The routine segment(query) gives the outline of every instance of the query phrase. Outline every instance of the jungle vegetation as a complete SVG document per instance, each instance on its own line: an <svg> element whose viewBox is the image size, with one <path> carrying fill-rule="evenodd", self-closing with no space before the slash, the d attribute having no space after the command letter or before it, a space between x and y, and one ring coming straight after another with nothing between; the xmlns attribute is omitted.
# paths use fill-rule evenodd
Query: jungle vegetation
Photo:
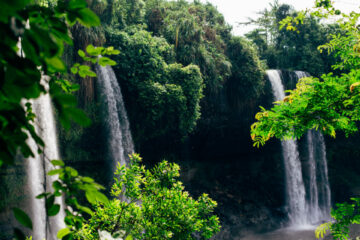
<svg viewBox="0 0 360 240"><path fill-rule="evenodd" d="M15 156L20 152L25 158L34 155L26 140L31 136L42 149L45 144L35 131L31 100L45 93L49 93L56 108L59 121L63 128L62 137L75 144L91 123L85 112L93 111L91 117L96 116L96 95L94 89L94 64L113 65L123 90L136 144L152 141L166 141L170 144L180 142L198 129L211 128L214 116L219 117L218 106L224 88L239 102L249 103L262 95L265 82L264 71L267 67L306 70L315 77L302 79L286 98L269 110L263 108L256 116L257 121L250 127L255 146L262 145L272 137L284 139L301 137L307 130L314 128L334 137L338 129L350 134L358 131L360 75L358 13L345 14L334 8L328 0L316 0L317 10L310 13L297 12L286 4L280 5L276 2L257 19L250 21L260 27L243 37L232 36L230 27L215 7L209 3L159 0L71 0L47 1L15 0L0 2L0 32L3 37L0 44L0 167L13 164ZM128 239L193 239L197 233L207 240L220 230L219 220L213 213L216 203L205 194L195 200L186 192L179 180L179 166L164 161L149 170L140 164L141 158L135 154L129 167L119 166L116 171L117 177L111 190L112 200L103 193L104 188L91 178L80 176L76 170L58 159L51 162L59 168L48 173L60 177L53 185L54 191L38 196L46 199L48 216L54 216L60 211L54 199L62 194L66 196L66 204L75 211L66 211L66 227L57 234L60 239L98 239L98 228L116 236ZM318 233L329 228L336 239L346 238L349 224L358 223L359 199L355 198L352 203L339 204L332 214L336 222L323 225ZM32 228L32 221L21 209L14 209L15 218L26 227ZM332 15L341 16L335 25L322 24L319 20ZM13 235L18 239L25 239L25 235L16 228ZM44 75L49 77L49 89L40 81ZM131 202L117 200L120 195L125 195ZM164 201L171 207L165 208L158 201ZM71 155L64 158L75 158Z"/></svg>

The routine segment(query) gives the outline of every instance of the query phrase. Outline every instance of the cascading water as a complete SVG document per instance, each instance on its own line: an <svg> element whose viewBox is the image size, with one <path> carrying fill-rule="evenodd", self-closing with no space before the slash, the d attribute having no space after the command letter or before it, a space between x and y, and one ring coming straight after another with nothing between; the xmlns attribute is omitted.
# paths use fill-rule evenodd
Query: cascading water
<svg viewBox="0 0 360 240"><path fill-rule="evenodd" d="M287 203L290 225L295 226L308 225L320 222L320 221L329 219L331 204L331 196L328 176L325 141L321 133L313 130L307 132L308 167L308 171L309 185L305 187L302 174L302 168L297 147L297 140L281 141L285 168L286 181ZM277 70L268 70L267 75L270 81L275 99L277 101L284 99L285 95L284 91L284 87L281 80L281 71ZM298 79L309 76L306 72L298 71L294 71Z"/></svg>
<svg viewBox="0 0 360 240"><path fill-rule="evenodd" d="M326 148L324 139L323 135L319 131L312 130L307 133L307 138L309 169L309 211L310 219L314 222L318 222L330 219L331 201L331 194L329 182L328 178L328 174L326 154Z"/></svg>
<svg viewBox="0 0 360 240"><path fill-rule="evenodd" d="M287 198L286 198L290 223L292 225L306 225L307 223L306 201L305 198L305 189L303 180L302 176L301 163L299 157L299 153L297 148L297 144L296 140L281 141L283 157L285 168L286 174L285 172ZM284 99L285 95L284 87L281 80L281 72L277 70L268 70L267 75L270 81L272 88L275 100L278 101Z"/></svg>
<svg viewBox="0 0 360 240"><path fill-rule="evenodd" d="M38 152L38 148L33 139L29 138L28 142L35 156L35 157L27 159L27 171L28 183L30 191L31 211L31 215L33 223L33 239L39 239L56 240L57 231L65 227L64 218L65 217L63 199L58 197L56 201L60 206L60 211L55 217L48 217L46 213L45 203L44 199L36 199L36 196L44 192L50 192L52 189L51 184L57 178L54 176L48 176L46 173L54 168L49 161L60 158L58 147L55 121L50 97L47 93L32 101L33 111L36 115L35 124L35 128L38 135L42 138L45 143L45 147L40 155ZM42 78L43 82L45 82L45 77Z"/></svg>
<svg viewBox="0 0 360 240"><path fill-rule="evenodd" d="M128 163L128 155L134 152L134 146L131 134L130 127L120 87L113 70L110 66L102 67L97 65L96 73L97 71L99 93L104 105L105 115L105 120L108 132L108 142L110 157L113 163L113 168L116 167L117 162L119 162L123 165Z"/></svg>
<svg viewBox="0 0 360 240"><path fill-rule="evenodd" d="M309 189L308 203L309 221L314 223L319 222L323 220L327 220L330 218L331 200L331 195L329 182L328 178L328 174L326 154L326 148L324 138L322 134L314 130L312 130L307 133L308 161L309 168L308 170L309 178L309 182L308 191ZM305 72L301 71L295 71L298 80L305 77L311 76Z"/></svg>

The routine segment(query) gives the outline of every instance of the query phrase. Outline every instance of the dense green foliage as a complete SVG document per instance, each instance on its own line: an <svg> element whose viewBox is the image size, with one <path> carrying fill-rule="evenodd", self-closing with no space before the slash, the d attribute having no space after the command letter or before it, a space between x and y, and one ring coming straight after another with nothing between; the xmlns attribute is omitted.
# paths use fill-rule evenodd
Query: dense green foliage
<svg viewBox="0 0 360 240"><path fill-rule="evenodd" d="M55 198L62 196L64 197L66 206L64 210L66 215L64 220L67 227L61 230L57 233L57 237L64 240L75 239L76 234L82 227L86 221L84 217L86 215L92 215L93 211L88 207L79 203L84 194L88 203L94 205L100 203L107 204L109 201L107 197L99 191L105 188L98 184L92 179L93 178L80 176L75 169L65 165L61 160L53 160L52 163L57 168L46 173L51 176L57 175L59 180L55 180L52 184L54 192L46 192L36 197L40 199L45 198L47 214L49 217L54 216L59 213L61 206L55 202Z"/></svg>
<svg viewBox="0 0 360 240"><path fill-rule="evenodd" d="M55 216L60 210L60 205L55 202L55 197L65 196L66 210L65 222L67 227L59 231L57 235L58 239L82 239L86 240L99 239L100 232L104 231L115 237L121 237L128 239L194 239L194 234L199 233L203 239L208 239L220 230L218 217L212 214L217 203L204 194L195 200L185 191L181 182L177 180L180 169L178 165L163 161L150 170L146 170L144 165L140 165L141 159L139 155L135 154L131 156L131 163L128 167L118 165L115 181L110 194L115 198L110 201L100 190L105 189L91 178L79 176L76 170L67 166L60 160L53 160L52 164L58 168L50 171L47 175L58 175L58 179L52 183L54 191L41 194L37 198L45 198L48 216ZM25 226L31 228L32 224L26 214L19 209L15 209L15 216ZM89 204L83 206L79 200L84 194Z"/></svg>
<svg viewBox="0 0 360 240"><path fill-rule="evenodd" d="M156 13L161 8L165 9L163 16L163 23L160 27L156 27L149 24L150 30L159 30L153 34L165 36L169 43L174 44L176 55L176 60L186 65L191 63L199 66L204 77L208 91L214 91L218 89L231 73L231 64L225 56L225 41L231 37L230 32L230 27L226 24L222 15L217 11L215 7L210 4L205 5L198 2L190 4L184 1L176 2L168 2L164 1L157 9L152 9Z"/></svg>
<svg viewBox="0 0 360 240"><path fill-rule="evenodd" d="M116 172L117 177L112 189L112 194L115 198L108 204L97 204L95 211L87 223L78 234L78 238L83 239L99 239L99 231L105 231L124 238L130 235L137 239L196 239L194 234L199 233L203 239L208 239L219 231L219 219L212 213L217 203L210 199L205 193L196 200L189 196L189 193L185 191L181 182L177 180L180 169L178 165L163 161L159 163L151 170L146 170L144 166L140 164L141 158L136 154L131 157L131 163L127 168L119 165ZM126 201L118 200L120 199L126 199Z"/></svg>
<svg viewBox="0 0 360 240"><path fill-rule="evenodd" d="M41 94L49 93L52 99L63 127L70 129L72 119L84 126L89 124L89 120L76 106L76 99L71 93L79 89L79 85L69 82L77 75L82 78L97 76L91 69L91 64L108 65L115 65L115 61L103 56L121 53L112 47L101 47L87 46L85 51L81 50L77 52L84 65L76 62L68 71L62 59L64 44L73 44L68 28L78 21L85 26L94 26L99 24L99 18L87 6L87 2L80 0L73 0L41 5L20 1L12 4L2 3L1 30L7 38L2 42L1 65L2 76L0 101L1 113L0 118L2 125L0 139L2 144L0 164L11 163L19 147L24 157L34 155L26 142L28 132L41 147L45 145L37 135L34 126L36 116L32 111L30 102L22 103L23 99L35 99ZM125 57L135 58L139 63L130 76L140 79L129 84L143 107L142 111L159 108L160 112L152 112L143 118L154 124L164 121L165 115L170 118L172 123L178 122L172 129L163 131L180 131L179 136L185 135L191 131L200 115L199 102L202 95L203 82L199 68L193 65L185 67L170 60L172 56L164 56L165 51L171 54L172 49L164 39L152 37L149 32L139 31L133 34L122 32L114 36L128 38L120 43L133 51L123 51L119 59L125 62L121 67L128 68L133 62L126 62ZM218 218L211 214L216 204L206 194L194 201L176 179L179 175L179 167L174 164L162 163L152 171L146 171L144 167L136 165L140 158L136 155L133 165L127 170L124 165L119 170L119 179L113 190L114 196L126 186L125 197L141 200L142 207L132 204L132 206L146 211L149 215L143 214L137 216L141 223L131 235L149 239L175 238L179 239L192 238L192 234L198 232L205 238L209 238L219 231ZM47 175L58 175L58 179L52 183L54 191L41 194L37 198L45 198L47 216L51 217L59 213L60 205L55 201L56 197L65 196L66 212L65 222L68 228L60 230L57 237L61 239L89 239L78 234L79 229L85 229L87 221L84 216L89 215L95 218L102 213L101 208L113 207L118 204L109 214L114 214L121 209L123 213L125 201L113 200L109 206L107 197L98 190L104 189L91 178L80 176L75 169L67 166L60 160L51 161L56 168ZM31 219L21 210L15 207L14 212L16 218L23 226L32 229ZM128 23L134 24L139 22L135 19L134 9L130 8L126 19ZM127 226L132 226L133 222L122 215L121 222ZM19 229L15 229L15 238L25 239L24 235ZM155 63L147 69L148 73L140 70L146 63ZM80 200L83 192L89 205L82 205ZM142 50L145 53L141 62L134 52L140 55ZM91 205L100 204L95 212L91 211ZM18 38L21 38L21 51L17 48ZM163 197L167 197L165 202L172 205L163 205ZM140 189L140 183L147 187ZM46 82L49 78L49 89ZM170 224L164 227L164 222ZM90 219L89 226L93 224ZM146 81L141 81L144 76Z"/></svg>
<svg viewBox="0 0 360 240"><path fill-rule="evenodd" d="M61 122L67 125L71 119L85 124L87 120L83 113L76 109L76 101L72 96L61 91L59 86L66 86L69 82L55 74L60 73L66 74L66 67L61 59L65 42L72 45L72 40L69 35L67 25L72 25L78 21L87 26L99 25L101 23L95 14L87 8L86 1L76 1L62 2L52 8L35 4L30 1L24 1L2 2L0 6L1 10L0 27L1 35L5 38L1 41L0 66L1 84L0 103L0 142L2 147L0 151L0 166L4 163L12 163L19 147L25 157L34 155L26 142L29 133L39 145L44 146L42 140L38 137L32 124L34 117L31 110L31 103L25 103L25 111L21 102L38 97L46 91L42 82L41 84L42 74L50 77L50 92L58 111ZM19 38L21 39L21 54L18 46Z"/></svg>
<svg viewBox="0 0 360 240"><path fill-rule="evenodd" d="M312 77L301 79L297 85L295 90L289 91L289 95L283 100L278 102L272 109L268 111L264 109L256 115L257 122L252 125L252 133L257 143L262 143L271 137L284 138L299 137L303 135L307 129L318 129L329 135L335 136L335 130L342 130L349 134L358 130L356 123L359 119L358 110L359 102L358 89L360 73L359 71L358 30L353 27L360 15L354 12L349 15L343 14L343 18L339 22L339 26L344 30L344 34L332 35L332 39L329 43L319 46L320 51L326 51L333 52L342 60L333 66L333 70L340 69L345 72L340 77L331 73L322 75L321 79ZM287 18L283 25L290 24Z"/></svg>
<svg viewBox="0 0 360 240"><path fill-rule="evenodd" d="M253 47L244 39L235 38L230 34L231 27L225 22L223 17L213 5L198 2L151 0L143 1L136 0L132 1L115 1L111 2L113 19L111 25L106 28L108 44L118 47L122 53L116 60L120 63L115 69L118 78L123 90L133 132L137 145L148 139L156 139L163 142L178 141L193 131L199 119L201 123L209 123L209 118L216 117L223 118L218 110L220 92L226 89L231 89L231 101L239 103L243 100L248 99L255 102L261 93L264 81L263 68ZM118 8L121 2L125 8ZM133 11L138 12L135 19ZM245 90L247 96L242 96Z"/></svg>
<svg viewBox="0 0 360 240"><path fill-rule="evenodd" d="M258 27L251 32L245 35L257 45L262 60L265 60L269 68L276 69L302 70L308 72L314 76L318 76L331 70L331 65L335 63L335 58L331 55L317 51L318 46L328 42L330 35L340 31L335 25L321 24L318 17L311 15L305 15L302 20L302 24L297 27L296 31L289 31L285 28L280 28L280 22L287 17L294 16L298 14L290 5L284 4L280 4L276 1L270 5L270 9L266 9L259 13L259 18L254 20L250 19L249 24L253 24Z"/></svg>
<svg viewBox="0 0 360 240"><path fill-rule="evenodd" d="M199 103L202 96L203 80L200 72L197 66L191 65L184 67L180 64L174 63L170 64L173 53L171 46L167 43L165 39L157 37L152 37L149 32L143 30L139 30L132 34L121 31L109 33L108 40L122 52L116 59L119 63L115 68L119 81L124 84L128 97L128 106L130 118L133 119L132 128L135 135L140 137L137 141L145 140L160 136L171 136L177 138L185 136L192 131L200 115L200 110ZM163 126L160 130L157 126Z"/></svg>
<svg viewBox="0 0 360 240"><path fill-rule="evenodd" d="M242 37L232 37L228 43L226 53L232 64L232 73L228 80L227 85L228 90L229 94L229 98L233 99L238 102L236 106L244 105L244 102L254 101L260 96L263 91L264 85L264 74L262 70L261 72L262 67L256 50L253 45Z"/></svg>

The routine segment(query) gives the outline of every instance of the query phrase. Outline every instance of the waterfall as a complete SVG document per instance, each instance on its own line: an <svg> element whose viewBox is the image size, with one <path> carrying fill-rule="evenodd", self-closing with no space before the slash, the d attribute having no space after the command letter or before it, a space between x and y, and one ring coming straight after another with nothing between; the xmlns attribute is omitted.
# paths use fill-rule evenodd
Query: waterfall
<svg viewBox="0 0 360 240"><path fill-rule="evenodd" d="M38 135L43 139L45 146L41 154L38 153L38 149L36 144L32 138L29 138L28 143L36 157L27 159L27 179L30 195L31 216L33 223L33 239L39 239L56 240L57 231L65 227L64 218L65 216L63 198L57 198L56 201L61 206L60 211L56 216L50 217L47 216L46 212L44 199L36 199L36 196L44 192L48 192L52 191L52 181L56 180L56 176L48 176L46 173L54 168L50 162L52 160L61 158L60 157L57 140L56 127L51 101L49 94L41 95L38 99L32 101L33 111L36 115L35 124L35 128ZM45 77L41 80L45 83Z"/></svg>
<svg viewBox="0 0 360 240"><path fill-rule="evenodd" d="M331 205L331 193L329 181L328 176L328 171L326 153L326 147L324 138L322 134L318 132L314 132L315 137L315 141L318 143L317 146L321 146L319 148L320 157L318 158L319 160L317 164L319 171L318 170L319 178L319 182L321 183L319 191L319 205L322 212L322 215L320 220L326 220L330 219Z"/></svg>
<svg viewBox="0 0 360 240"><path fill-rule="evenodd" d="M305 189L303 180L302 175L301 163L299 157L299 153L297 147L297 142L298 141L294 140L281 141L283 159L285 168L286 190L286 197L288 212L289 219L291 225L303 225L307 224L306 204L305 195ZM285 95L284 87L281 80L281 72L277 70L268 70L267 75L270 81L272 88L275 100L278 101L284 99Z"/></svg>
<svg viewBox="0 0 360 240"><path fill-rule="evenodd" d="M104 106L105 115L105 119L108 135L108 146L113 169L115 169L117 162L119 162L123 165L128 163L128 155L134 152L134 146L131 134L130 127L120 87L114 72L110 66L102 67L98 65L96 70L98 78L97 82L99 91L100 98Z"/></svg>
<svg viewBox="0 0 360 240"><path fill-rule="evenodd" d="M314 130L310 130L307 134L308 159L309 167L309 211L312 222L318 222L330 219L331 203L331 194L329 182L328 178L328 174L326 154L326 148L324 139L323 135L319 132ZM309 77L310 75L305 72L301 71L295 71L298 80L304 77Z"/></svg>
<svg viewBox="0 0 360 240"><path fill-rule="evenodd" d="M330 186L329 185L325 143L323 135L315 130L308 130L306 137L308 168L304 168L307 171L308 183L306 187L304 183L302 173L302 169L296 140L281 141L285 168L286 190L286 196L290 225L294 226L314 224L330 218L331 198ZM281 80L281 71L277 70L268 70L267 75L270 81L276 102L285 98L284 87ZM297 79L310 76L306 72L298 71L294 71Z"/></svg>
<svg viewBox="0 0 360 240"><path fill-rule="evenodd" d="M326 154L326 148L324 138L320 132L313 130L307 132L308 161L309 163L309 206L310 219L314 222L319 222L323 220L330 220L331 200L331 195L329 182L328 178L328 174Z"/></svg>

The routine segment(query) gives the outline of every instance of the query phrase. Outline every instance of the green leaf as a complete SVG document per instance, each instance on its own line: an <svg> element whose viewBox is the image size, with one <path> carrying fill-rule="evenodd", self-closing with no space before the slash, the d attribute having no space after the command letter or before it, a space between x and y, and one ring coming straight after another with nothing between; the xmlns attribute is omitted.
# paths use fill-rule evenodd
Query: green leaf
<svg viewBox="0 0 360 240"><path fill-rule="evenodd" d="M67 235L71 233L71 230L67 228L62 228L64 229L59 230L57 234L57 238L62 239Z"/></svg>
<svg viewBox="0 0 360 240"><path fill-rule="evenodd" d="M13 208L13 212L15 217L19 223L20 223L24 226L28 228L32 229L32 222L30 218L25 212L18 208Z"/></svg>
<svg viewBox="0 0 360 240"><path fill-rule="evenodd" d="M93 213L90 208L83 206L80 205L79 204L78 209L90 215L94 214Z"/></svg>
<svg viewBox="0 0 360 240"><path fill-rule="evenodd" d="M106 203L105 204L109 202L108 198L102 193L98 191L93 191L94 190L90 191L86 191L85 195L90 204L94 204L99 203L97 202Z"/></svg>
<svg viewBox="0 0 360 240"><path fill-rule="evenodd" d="M70 0L68 5L69 9L79 9L86 8L87 6L87 2L84 0Z"/></svg>
<svg viewBox="0 0 360 240"><path fill-rule="evenodd" d="M48 193L43 193L36 196L37 199L41 199L46 197L50 194Z"/></svg>
<svg viewBox="0 0 360 240"><path fill-rule="evenodd" d="M60 210L60 205L58 204L54 204L50 206L47 210L47 215L50 216L55 216Z"/></svg>
<svg viewBox="0 0 360 240"><path fill-rule="evenodd" d="M84 182L89 183L93 183L94 181L95 180L89 177L83 177L80 179Z"/></svg>
<svg viewBox="0 0 360 240"><path fill-rule="evenodd" d="M73 74L77 74L78 70L79 69L75 67L71 67L71 69L70 69Z"/></svg>
<svg viewBox="0 0 360 240"><path fill-rule="evenodd" d="M86 52L91 56L96 56L100 55L102 51L105 48L101 47L96 47L96 48L92 45L91 44L86 47Z"/></svg>
<svg viewBox="0 0 360 240"><path fill-rule="evenodd" d="M55 191L57 191L61 189L62 189L62 184L58 181L54 181L52 185Z"/></svg>
<svg viewBox="0 0 360 240"><path fill-rule="evenodd" d="M100 20L99 18L94 12L87 8L84 8L76 12L78 17L78 19L83 25L88 27L99 26L100 24Z"/></svg>
<svg viewBox="0 0 360 240"><path fill-rule="evenodd" d="M116 65L116 62L112 60L109 58L105 57L101 57L99 60L99 64L102 66L106 66L108 65L112 66Z"/></svg>
<svg viewBox="0 0 360 240"><path fill-rule="evenodd" d="M88 76L92 77L96 77L96 73L91 70L90 71L90 67L86 65L83 65L79 66L79 73L80 77L84 77L83 78Z"/></svg>
<svg viewBox="0 0 360 240"><path fill-rule="evenodd" d="M85 58L85 52L84 51L80 49L79 51L78 49L78 55L83 58L84 56Z"/></svg>
<svg viewBox="0 0 360 240"><path fill-rule="evenodd" d="M62 58L57 57L54 57L50 58L46 58L45 60L49 68L54 72L64 72L66 69L66 67L64 63L61 59Z"/></svg>
<svg viewBox="0 0 360 240"><path fill-rule="evenodd" d="M133 240L133 239L132 235L128 235L125 239L126 240Z"/></svg>
<svg viewBox="0 0 360 240"><path fill-rule="evenodd" d="M63 169L52 169L54 170L50 170L47 174L50 176L57 175L63 172Z"/></svg>
<svg viewBox="0 0 360 240"><path fill-rule="evenodd" d="M63 161L59 160L53 160L51 161L52 165L57 166L64 166L65 165Z"/></svg>

